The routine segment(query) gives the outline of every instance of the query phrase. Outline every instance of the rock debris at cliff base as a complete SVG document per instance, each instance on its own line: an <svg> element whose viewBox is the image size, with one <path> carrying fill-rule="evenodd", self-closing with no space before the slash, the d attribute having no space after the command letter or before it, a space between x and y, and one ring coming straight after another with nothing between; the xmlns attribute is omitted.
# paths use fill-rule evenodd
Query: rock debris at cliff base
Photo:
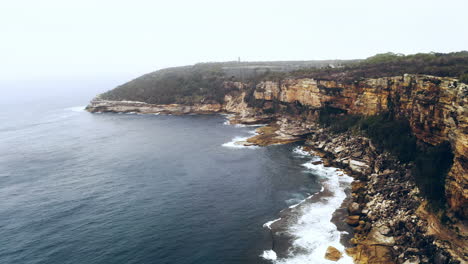
<svg viewBox="0 0 468 264"><path fill-rule="evenodd" d="M91 112L126 112L175 114L202 113L234 113L239 122L253 123L270 123L270 127L276 127L271 132L265 129L263 138L252 144L267 145L273 136L287 138L303 138L309 135L308 145L327 154L330 163L348 169L356 175L356 181L353 185L353 202L349 208L350 216L347 222L354 227L356 235L352 241L356 246L348 251L360 263L435 263L439 264L462 263L467 258L466 245L466 217L468 213L468 115L468 86L455 78L405 74L400 76L363 79L345 83L333 80L316 80L308 78L287 79L276 81L260 81L256 84L225 80L222 84L226 92L222 101L217 102L209 101L189 105L177 104L157 105L140 102L102 100L98 96L86 109ZM403 164L387 153L378 151L369 139L347 133L333 135L329 130L322 130L316 125L324 109L332 109L336 115L359 115L368 116L389 113L396 118L408 119L412 134L420 141L433 146L448 141L453 151L453 163L447 175L445 186L449 220L446 226L440 224L438 219L425 210L425 203L414 182L410 164ZM448 228L440 233L441 228ZM450 226L458 228L453 231Z"/></svg>

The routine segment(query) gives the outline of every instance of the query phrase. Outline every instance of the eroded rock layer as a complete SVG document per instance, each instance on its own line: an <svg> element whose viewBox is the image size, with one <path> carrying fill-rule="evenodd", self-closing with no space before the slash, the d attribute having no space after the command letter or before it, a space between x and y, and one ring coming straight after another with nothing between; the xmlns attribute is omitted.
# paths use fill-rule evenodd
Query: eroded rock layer
<svg viewBox="0 0 468 264"><path fill-rule="evenodd" d="M446 182L447 201L453 211L463 216L468 216L468 104L468 85L461 83L453 78L445 78L423 75L405 75L401 76L372 79L367 79L348 84L331 81L325 81L309 79L289 79L275 82L267 81L257 84L253 95L257 101L256 105L264 111L269 111L274 113L281 112L292 104L299 108L305 120L317 118L317 112L326 107L330 107L340 110L346 114L364 115L368 116L386 112L392 113L395 117L408 119L413 133L420 140L432 145L438 145L445 141L450 141L454 154L453 166L449 172Z"/></svg>
<svg viewBox="0 0 468 264"><path fill-rule="evenodd" d="M264 81L257 83L247 83L231 81L224 82L223 87L225 94L223 102L202 102L192 105L169 104L165 105L155 105L142 102L120 101L108 101L95 98L87 108L90 112L125 112L178 114L195 113L212 113L225 112L237 114L235 122L256 123L277 119L277 124L281 129L276 130L280 137L307 135L323 109L331 108L346 114L363 115L367 116L387 112L398 118L408 119L413 133L420 141L433 145L437 145L445 141L450 142L454 155L453 163L446 180L446 197L451 210L462 217L468 216L468 86L453 78L406 74L401 76L358 80L352 83L341 83L336 81L308 79L286 79L279 81ZM294 127L292 135L288 135L288 125Z"/></svg>

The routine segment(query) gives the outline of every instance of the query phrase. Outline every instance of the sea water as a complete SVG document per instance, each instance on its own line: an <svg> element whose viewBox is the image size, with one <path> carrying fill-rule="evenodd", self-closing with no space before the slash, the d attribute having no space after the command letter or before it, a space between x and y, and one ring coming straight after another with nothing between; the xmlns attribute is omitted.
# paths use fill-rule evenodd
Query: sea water
<svg viewBox="0 0 468 264"><path fill-rule="evenodd" d="M310 161L316 158L301 152L297 144L280 145L265 147L244 147L234 143L252 135L256 127L228 125L223 115L194 115L182 116L122 114L91 114L83 110L88 99L55 101L50 97L31 103L16 104L12 101L1 114L0 135L0 263L155 263L159 264L264 263L322 263L322 254L326 243L340 248L339 233L330 221L331 215L343 199L347 178L340 178L334 171L313 167ZM294 243L306 249L304 254L275 260L276 254L271 249L271 238L269 227L282 209L296 205L323 189L325 184L336 193L328 200L306 206L297 222L292 224L289 231L297 237Z"/></svg>

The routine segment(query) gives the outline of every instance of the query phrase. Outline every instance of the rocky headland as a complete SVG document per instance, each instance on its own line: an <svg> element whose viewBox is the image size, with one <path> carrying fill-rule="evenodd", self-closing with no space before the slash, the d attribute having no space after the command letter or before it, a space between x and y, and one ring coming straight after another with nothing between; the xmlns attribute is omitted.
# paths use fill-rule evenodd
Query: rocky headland
<svg viewBox="0 0 468 264"><path fill-rule="evenodd" d="M351 195L343 205L348 213L343 221L353 233L353 238L346 242L349 246L345 252L337 252L331 247L327 252L329 259L334 259L345 253L353 257L355 263L391 264L434 263L438 264L467 263L468 255L468 236L466 219L468 210L468 85L455 78L415 74L406 74L391 77L363 78L352 81L306 78L293 78L252 81L225 80L219 85L223 96L217 99L201 100L187 104L156 104L147 102L116 100L107 94L95 98L86 109L91 112L119 112L153 114L188 114L229 113L231 123L254 124L267 124L257 129L257 135L241 143L262 146L302 141L305 150L323 157L325 165L341 168L354 177ZM386 114L392 120L405 120L418 148L425 149L445 145L449 146L450 152L445 158L449 160L441 186L444 191L439 198L447 202L441 208L434 208L417 183L414 168L418 166L418 160L401 160L364 132L353 129L332 129L334 122L347 117L370 117Z"/></svg>

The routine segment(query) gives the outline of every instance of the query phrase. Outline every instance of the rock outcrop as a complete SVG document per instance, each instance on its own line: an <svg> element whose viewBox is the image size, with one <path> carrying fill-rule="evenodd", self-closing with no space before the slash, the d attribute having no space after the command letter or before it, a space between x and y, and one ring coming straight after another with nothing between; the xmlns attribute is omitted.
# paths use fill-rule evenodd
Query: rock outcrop
<svg viewBox="0 0 468 264"><path fill-rule="evenodd" d="M466 229L464 220L468 215L468 85L452 78L405 74L400 76L364 79L348 83L328 80L300 79L284 79L280 81L262 81L258 83L248 83L225 81L222 88L227 91L222 102L204 101L191 105L170 104L160 105L129 101L109 101L96 97L86 109L91 112L120 112L180 114L234 113L230 123L270 124L258 130L259 134L245 144L265 145L291 142L308 138L306 144L328 156L332 165L345 169L357 176L353 186L352 202L348 208L349 216L346 222L354 228L355 236L351 242L355 246L346 252L354 257L356 263L435 263L439 264L460 263L459 259L467 256L463 249L467 232L460 232L452 236L453 230L445 229L437 218L424 210L424 204L411 172L411 164L403 164L388 154L377 151L369 139L346 134L334 135L316 125L322 111L331 110L338 115L360 115L367 116L388 113L394 117L408 120L413 134L422 142L435 146L444 142L450 143L454 156L452 165L446 178L445 187L449 211L448 215L453 219L461 219L461 229Z"/></svg>
<svg viewBox="0 0 468 264"><path fill-rule="evenodd" d="M143 102L102 100L97 96L86 109L91 112L126 112L180 114L195 113L217 113L221 112L236 113L238 120L233 122L258 123L274 119L278 120L282 119L280 126L292 127L292 123L296 123L295 135L289 135L283 132L283 137L302 135L309 133L309 128L318 118L320 112L325 108L332 108L345 114L364 115L374 115L386 112L392 113L395 117L408 119L414 135L423 142L434 145L449 141L454 153L453 163L446 180L446 197L452 211L463 217L468 217L468 85L453 78L406 74L399 76L359 80L352 83L342 83L335 81L307 79L287 79L279 81L264 81L254 84L235 81L225 81L223 89L227 91L222 102L202 102L192 105L169 104L163 105L148 104ZM364 169L358 161L350 161L354 167ZM292 129L283 129L284 132Z"/></svg>
<svg viewBox="0 0 468 264"><path fill-rule="evenodd" d="M342 253L337 249L335 247L329 246L327 249L325 256L325 260L326 259L333 261L337 261L342 258Z"/></svg>
<svg viewBox="0 0 468 264"><path fill-rule="evenodd" d="M98 97L94 98L91 102L86 108L87 111L92 112L104 112L127 113L156 114L180 114L178 115L193 113L202 114L213 113L217 113L223 111L222 105L218 103L210 104L198 104L189 106L185 105L177 104L166 104L162 105L150 104L144 102L128 101L115 101L103 100Z"/></svg>
<svg viewBox="0 0 468 264"><path fill-rule="evenodd" d="M392 113L395 117L408 119L413 133L420 141L433 145L438 145L445 141L450 142L454 153L453 165L448 175L446 182L447 201L453 211L463 217L468 217L468 85L460 82L453 78L445 78L423 75L409 75L362 80L349 84L332 81L305 79L288 79L276 82L270 81L265 81L256 85L253 95L256 101L257 112L268 112L279 113L291 111L298 113L302 116L302 121L310 122L317 119L319 110L328 107L340 111L344 114L364 115L368 116L386 112Z"/></svg>
<svg viewBox="0 0 468 264"><path fill-rule="evenodd" d="M348 216L345 222L353 228L354 236L349 243L353 246L346 250L347 254L353 257L356 264L378 264L433 263L442 264L463 263L467 256L466 245L468 238L468 233L459 232L441 225L436 216L425 210L427 204L421 196L412 176L411 164L402 164L388 153L376 150L368 138L354 135L350 132L335 134L326 129L320 129L313 131L304 145L326 159L326 163L346 170L348 174L355 177L352 187L351 201L347 205ZM351 165L350 160L356 160L365 165L365 170Z"/></svg>

